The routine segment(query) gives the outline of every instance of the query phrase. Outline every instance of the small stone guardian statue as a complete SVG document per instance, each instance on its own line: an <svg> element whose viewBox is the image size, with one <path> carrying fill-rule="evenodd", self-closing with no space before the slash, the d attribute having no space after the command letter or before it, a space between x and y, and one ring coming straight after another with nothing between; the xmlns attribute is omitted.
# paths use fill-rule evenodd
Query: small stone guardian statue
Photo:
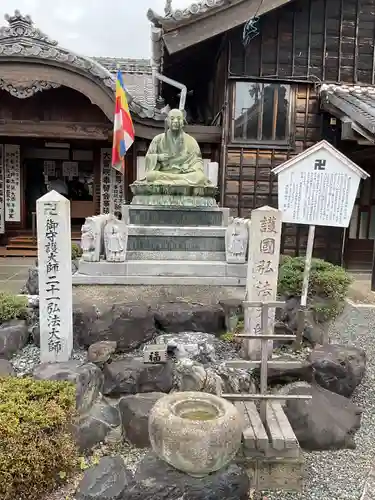
<svg viewBox="0 0 375 500"><path fill-rule="evenodd" d="M227 228L225 241L226 245L226 261L229 263L246 263L249 233L249 219L235 218L231 217Z"/></svg>
<svg viewBox="0 0 375 500"><path fill-rule="evenodd" d="M96 223L93 217L87 217L81 229L81 247L83 252L82 255L82 260L89 262L98 262L100 259L100 229Z"/></svg>
<svg viewBox="0 0 375 500"><path fill-rule="evenodd" d="M126 258L127 234L127 228L124 222L115 218L108 221L104 229L104 241L106 260L109 262L124 262Z"/></svg>

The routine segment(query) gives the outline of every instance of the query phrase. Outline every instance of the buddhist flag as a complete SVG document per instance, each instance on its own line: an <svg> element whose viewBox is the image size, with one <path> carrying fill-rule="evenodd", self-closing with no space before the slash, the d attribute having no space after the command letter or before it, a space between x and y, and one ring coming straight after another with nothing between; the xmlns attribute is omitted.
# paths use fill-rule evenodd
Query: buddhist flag
<svg viewBox="0 0 375 500"><path fill-rule="evenodd" d="M114 119L113 147L112 150L112 167L124 174L124 158L126 153L133 143L135 135L134 128L128 105L122 74L120 70L118 70L116 81L116 99Z"/></svg>

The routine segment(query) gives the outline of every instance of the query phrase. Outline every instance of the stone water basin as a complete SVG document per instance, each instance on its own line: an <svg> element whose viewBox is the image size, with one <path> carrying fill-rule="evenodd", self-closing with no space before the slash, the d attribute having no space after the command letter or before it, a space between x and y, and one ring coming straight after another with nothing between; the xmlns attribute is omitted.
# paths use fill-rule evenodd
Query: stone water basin
<svg viewBox="0 0 375 500"><path fill-rule="evenodd" d="M242 417L233 404L215 395L197 392L177 392L169 394L157 401L151 412L149 419L149 435L152 448L157 455L175 468L195 477L203 477L222 468L232 460L240 447L243 427Z"/></svg>

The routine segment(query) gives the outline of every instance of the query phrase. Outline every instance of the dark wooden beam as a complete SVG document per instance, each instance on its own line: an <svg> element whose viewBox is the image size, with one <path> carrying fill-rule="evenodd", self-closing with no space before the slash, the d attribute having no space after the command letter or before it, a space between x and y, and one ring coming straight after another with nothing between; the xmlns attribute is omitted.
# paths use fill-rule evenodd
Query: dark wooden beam
<svg viewBox="0 0 375 500"><path fill-rule="evenodd" d="M215 144L220 143L221 137L221 126L188 125L185 128L185 132L190 135L194 137L199 143L213 143ZM164 127L162 122L159 127L155 125L151 125L153 126L143 124L135 123L135 132L137 137L139 137L151 140L158 134L163 133Z"/></svg>
<svg viewBox="0 0 375 500"><path fill-rule="evenodd" d="M40 138L79 139L108 141L111 132L111 128L104 124L71 122L41 121L38 122L30 120L0 120L0 136L25 137Z"/></svg>
<svg viewBox="0 0 375 500"><path fill-rule="evenodd" d="M265 0L260 4L259 0L247 0L247 1L231 5L219 11L215 10L212 14L195 20L186 25L182 25L171 31L166 32L163 37L166 46L170 54L177 52L232 29L248 21L252 16L264 14L294 0Z"/></svg>

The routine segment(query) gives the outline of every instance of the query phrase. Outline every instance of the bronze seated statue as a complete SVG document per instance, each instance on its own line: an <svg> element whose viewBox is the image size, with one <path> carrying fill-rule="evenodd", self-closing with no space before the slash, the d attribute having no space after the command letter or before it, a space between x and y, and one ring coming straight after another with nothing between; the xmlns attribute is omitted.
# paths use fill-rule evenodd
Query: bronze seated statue
<svg viewBox="0 0 375 500"><path fill-rule="evenodd" d="M204 173L201 152L197 141L183 130L185 122L183 112L177 109L174 109L170 111L166 120L166 129L165 133L157 135L152 141L145 158L146 166L146 177L137 181L133 185L158 185L204 187L213 185Z"/></svg>

